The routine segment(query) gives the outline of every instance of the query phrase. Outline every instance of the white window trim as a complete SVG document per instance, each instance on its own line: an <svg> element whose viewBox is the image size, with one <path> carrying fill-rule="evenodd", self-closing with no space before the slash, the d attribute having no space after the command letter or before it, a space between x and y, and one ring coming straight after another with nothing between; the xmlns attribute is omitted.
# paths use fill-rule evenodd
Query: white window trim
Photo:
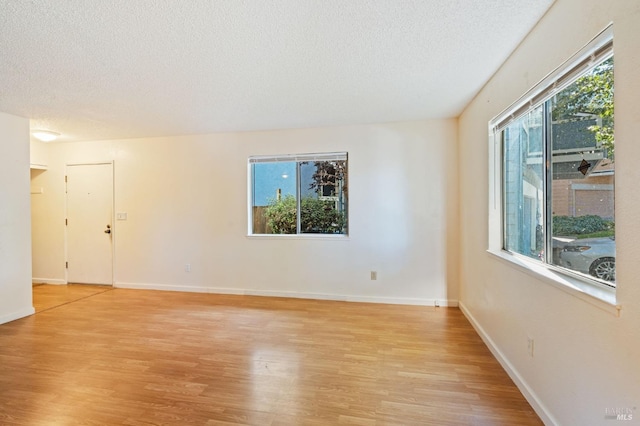
<svg viewBox="0 0 640 426"><path fill-rule="evenodd" d="M322 161L347 160L347 152L331 152L329 153L319 153L297 154L271 155L249 156L249 164L255 163L266 162L270 163L277 162L289 162L312 161Z"/></svg>
<svg viewBox="0 0 640 426"><path fill-rule="evenodd" d="M253 204L252 193L252 164L259 163L284 162L319 161L348 161L348 152L344 151L342 152L312 153L302 154L258 155L249 156L247 167L247 219L247 233L246 237L250 239L275 240L289 239L294 240L300 239L307 240L348 240L350 235L350 230L345 234L319 234L311 233L289 234L253 234L253 216L252 208Z"/></svg>
<svg viewBox="0 0 640 426"><path fill-rule="evenodd" d="M614 314L619 317L622 307L616 303L616 289L541 262L534 261L502 249L503 240L502 175L502 153L500 131L511 121L520 117L510 113L517 110L521 111L528 104L529 108L538 107L540 95L556 82L565 72L592 55L594 51L611 42L614 35L610 24L606 29L591 41L574 56L547 76L518 100L498 115L489 123L488 130L489 176L488 211L488 247L487 252L495 258L563 291ZM561 87L554 87L555 90L560 90L573 81L564 81Z"/></svg>
<svg viewBox="0 0 640 426"><path fill-rule="evenodd" d="M295 234L251 234L249 229L249 233L245 236L250 239L271 240L280 240L284 239L299 240L324 240L345 241L349 240L349 234L315 234L311 233Z"/></svg>
<svg viewBox="0 0 640 426"><path fill-rule="evenodd" d="M549 98L553 94L559 92L574 82L588 69L611 56L613 51L611 44L613 40L613 27L611 23L606 28L569 59L546 76L532 88L490 121L490 129L502 129L526 113L536 108Z"/></svg>

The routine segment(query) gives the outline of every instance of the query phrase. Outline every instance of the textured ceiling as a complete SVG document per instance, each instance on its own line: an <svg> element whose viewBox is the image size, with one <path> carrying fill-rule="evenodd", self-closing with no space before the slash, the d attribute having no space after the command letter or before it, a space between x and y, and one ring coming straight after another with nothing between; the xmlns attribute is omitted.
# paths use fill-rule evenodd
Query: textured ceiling
<svg viewBox="0 0 640 426"><path fill-rule="evenodd" d="M44 128L62 133L62 141L105 139L369 123L457 116L555 0L268 0L0 0L0 111L30 118L33 128Z"/></svg>

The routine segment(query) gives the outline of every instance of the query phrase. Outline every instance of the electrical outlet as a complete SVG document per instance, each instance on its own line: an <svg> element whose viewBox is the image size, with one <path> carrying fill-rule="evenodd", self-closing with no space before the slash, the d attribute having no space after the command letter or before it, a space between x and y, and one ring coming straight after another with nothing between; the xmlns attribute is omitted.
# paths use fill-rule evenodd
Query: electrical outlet
<svg viewBox="0 0 640 426"><path fill-rule="evenodd" d="M191 264L185 264L185 272L191 272Z"/></svg>
<svg viewBox="0 0 640 426"><path fill-rule="evenodd" d="M377 271L372 271L371 270L370 275L371 280L377 280Z"/></svg>
<svg viewBox="0 0 640 426"><path fill-rule="evenodd" d="M530 357L533 357L534 355L534 340L532 337L528 337L527 351Z"/></svg>

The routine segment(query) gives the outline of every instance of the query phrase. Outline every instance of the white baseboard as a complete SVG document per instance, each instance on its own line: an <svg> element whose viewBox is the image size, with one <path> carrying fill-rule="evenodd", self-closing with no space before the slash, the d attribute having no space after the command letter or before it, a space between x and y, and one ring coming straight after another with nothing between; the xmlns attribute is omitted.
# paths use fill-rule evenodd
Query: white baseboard
<svg viewBox="0 0 640 426"><path fill-rule="evenodd" d="M194 286L171 285L163 284L135 283L118 282L114 283L114 288L133 289L149 290L170 291L184 292L203 293L233 294L238 295L244 295L245 293L243 289L223 288L214 288Z"/></svg>
<svg viewBox="0 0 640 426"><path fill-rule="evenodd" d="M407 305L453 307L457 306L457 300L422 299L412 298L383 297L371 296L341 295L318 293L289 292L283 291L254 290L245 290L243 294L259 296L280 297L299 298L308 299L341 301L367 303L396 304Z"/></svg>
<svg viewBox="0 0 640 426"><path fill-rule="evenodd" d="M26 308L4 315L0 316L0 324L2 324L16 320L22 318L29 316L35 313L35 309L32 307L28 307L30 308Z"/></svg>
<svg viewBox="0 0 640 426"><path fill-rule="evenodd" d="M43 278L34 278L36 277L32 278L32 283L35 284L43 284L62 285L66 285L68 281L59 279Z"/></svg>
<svg viewBox="0 0 640 426"><path fill-rule="evenodd" d="M458 307L458 300L430 299L398 298L362 296L328 294L261 290L229 288L210 287L188 286L157 284L116 282L113 287L119 288L187 292L221 294L250 295L255 296L298 298L305 299L326 300L371 303L394 304L425 306Z"/></svg>
<svg viewBox="0 0 640 426"><path fill-rule="evenodd" d="M466 307L463 302L459 301L459 307L462 312L487 346L491 352L514 382L528 402L544 423L546 425L557 425L558 423L535 393L522 377L510 361L504 355L491 338L473 316Z"/></svg>

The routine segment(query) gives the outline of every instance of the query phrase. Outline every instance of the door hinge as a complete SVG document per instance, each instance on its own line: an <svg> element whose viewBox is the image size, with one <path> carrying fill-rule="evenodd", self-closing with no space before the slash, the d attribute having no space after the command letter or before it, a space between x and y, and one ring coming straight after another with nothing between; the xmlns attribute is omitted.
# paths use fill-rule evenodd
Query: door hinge
<svg viewBox="0 0 640 426"><path fill-rule="evenodd" d="M65 183L69 182L68 181L68 177L69 176L65 175Z"/></svg>
<svg viewBox="0 0 640 426"><path fill-rule="evenodd" d="M65 268L68 269L68 262L69 261L65 262Z"/></svg>
<svg viewBox="0 0 640 426"><path fill-rule="evenodd" d="M68 220L69 219L65 218L65 226L69 225L68 224Z"/></svg>

